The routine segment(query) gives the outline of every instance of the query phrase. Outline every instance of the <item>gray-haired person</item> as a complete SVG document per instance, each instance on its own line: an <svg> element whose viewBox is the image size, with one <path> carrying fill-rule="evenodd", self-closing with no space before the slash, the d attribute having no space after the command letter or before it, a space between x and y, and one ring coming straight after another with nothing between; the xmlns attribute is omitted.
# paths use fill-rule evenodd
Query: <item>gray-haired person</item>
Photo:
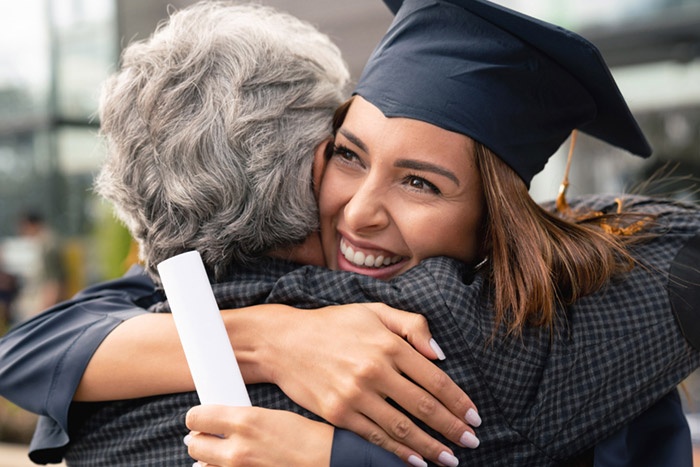
<svg viewBox="0 0 700 467"><path fill-rule="evenodd" d="M119 218L126 224L138 242L146 269L157 279L155 265L187 249L198 249L214 280L223 278L233 263L249 263L264 254L304 242L316 228L318 216L310 178L314 149L330 136L331 115L341 101L349 75L338 49L328 38L300 20L262 7L225 6L215 3L204 3L177 13L151 39L129 46L122 56L122 70L107 81L102 92L100 112L102 131L108 141L108 155L96 181L97 192L114 204Z"/></svg>

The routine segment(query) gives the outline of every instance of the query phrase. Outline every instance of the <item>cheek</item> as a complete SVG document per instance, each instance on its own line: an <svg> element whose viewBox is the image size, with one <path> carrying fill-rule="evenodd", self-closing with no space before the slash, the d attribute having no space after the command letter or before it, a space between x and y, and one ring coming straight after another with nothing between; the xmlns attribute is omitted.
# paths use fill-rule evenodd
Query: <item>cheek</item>
<svg viewBox="0 0 700 467"><path fill-rule="evenodd" d="M447 212L443 211L440 215L430 215L418 220L418 216L407 216L403 231L411 238L406 241L413 245L412 250L418 260L436 256L446 256L466 262L471 262L475 259L478 249L479 243L478 239L480 230L481 218L480 212L471 212L465 216L463 209L456 209Z"/></svg>
<svg viewBox="0 0 700 467"><path fill-rule="evenodd" d="M326 171L321 182L319 193L319 213L321 217L321 222L328 221L333 217L337 215L342 208L348 195L342 187L347 186L334 170L331 169Z"/></svg>
<svg viewBox="0 0 700 467"><path fill-rule="evenodd" d="M480 234L482 227L482 221L481 210L475 212L471 212L465 216L452 228L445 229L450 238L448 240L453 246L453 251L451 255L465 262L469 263L475 260L480 248Z"/></svg>

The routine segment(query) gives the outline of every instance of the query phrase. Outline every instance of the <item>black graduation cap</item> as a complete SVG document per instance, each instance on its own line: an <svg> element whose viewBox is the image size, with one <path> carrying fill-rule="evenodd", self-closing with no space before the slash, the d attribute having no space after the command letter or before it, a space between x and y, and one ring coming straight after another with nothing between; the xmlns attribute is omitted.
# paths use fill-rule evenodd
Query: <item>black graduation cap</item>
<svg viewBox="0 0 700 467"><path fill-rule="evenodd" d="M388 117L406 117L421 120L471 137L494 151L528 184L575 128L642 157L649 157L651 149L628 107L597 48L584 38L570 31L483 0L384 0L396 16L389 29L371 56L359 80L355 92L376 106Z"/></svg>

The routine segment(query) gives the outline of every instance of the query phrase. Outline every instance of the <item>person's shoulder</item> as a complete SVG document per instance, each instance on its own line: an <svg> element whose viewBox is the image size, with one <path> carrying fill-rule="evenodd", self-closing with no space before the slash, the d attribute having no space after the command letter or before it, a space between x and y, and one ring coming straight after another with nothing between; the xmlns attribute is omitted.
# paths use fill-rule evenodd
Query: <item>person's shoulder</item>
<svg viewBox="0 0 700 467"><path fill-rule="evenodd" d="M133 265L122 277L93 284L80 291L72 300L78 300L82 301L92 298L125 294L135 300L141 299L145 297L155 297L160 295L154 282L141 266Z"/></svg>
<svg viewBox="0 0 700 467"><path fill-rule="evenodd" d="M683 244L671 263L669 271L669 295L673 310L683 334L696 350L700 350L700 231L696 230L696 234Z"/></svg>
<svg viewBox="0 0 700 467"><path fill-rule="evenodd" d="M569 205L573 210L581 212L586 211L594 211L609 214L623 212L655 214L689 213L696 216L700 214L700 206L697 202L669 197L637 194L590 194L572 197L568 201ZM541 204L546 210L555 210L555 201L548 201Z"/></svg>

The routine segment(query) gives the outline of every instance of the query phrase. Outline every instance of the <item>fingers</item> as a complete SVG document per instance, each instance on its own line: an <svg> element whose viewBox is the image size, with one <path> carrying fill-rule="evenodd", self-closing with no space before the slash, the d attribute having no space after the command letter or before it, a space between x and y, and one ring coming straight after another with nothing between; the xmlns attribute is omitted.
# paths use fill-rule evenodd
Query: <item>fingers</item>
<svg viewBox="0 0 700 467"><path fill-rule="evenodd" d="M292 412L254 407L199 406L188 410L186 422L188 426L203 429L209 433L218 432L220 436L193 432L188 439L188 451L192 457L203 462L224 467L260 467L274 465L316 466L329 464L333 437L333 427L325 423L310 420Z"/></svg>
<svg viewBox="0 0 700 467"><path fill-rule="evenodd" d="M386 431L370 419L360 416L355 418L354 422L347 429L359 434L368 441L379 446L388 451L392 452L412 466L417 467L428 467L424 459L427 458L434 461L441 455L425 457L415 450L410 448L389 436ZM453 452L446 447L436 442L439 446L438 450L444 458L451 456ZM448 465L444 464L438 462L439 465Z"/></svg>
<svg viewBox="0 0 700 467"><path fill-rule="evenodd" d="M233 415L229 417L223 416L227 411L231 411L230 407L215 405L200 405L192 408L187 412L185 421L186 425L190 430L195 432L216 433L224 434L230 431L231 427L230 420L233 420Z"/></svg>
<svg viewBox="0 0 700 467"><path fill-rule="evenodd" d="M445 422L454 423L455 419L447 419L444 409L450 412L461 422L466 422L475 427L480 426L481 422L476 406L466 393L443 371L431 362L407 350L399 350L394 358L398 371L406 375L408 379L403 376L397 382L391 397L400 405L433 428L444 434ZM439 426L442 419L442 430Z"/></svg>
<svg viewBox="0 0 700 467"><path fill-rule="evenodd" d="M388 396L403 408L451 441L463 447L473 449L479 446L479 441L473 429L461 418L454 415L428 393L415 385L409 384L407 388L398 389L395 396ZM445 448L444 446L417 426L404 414L380 397L376 397L372 404L365 401L374 421L388 433L391 437L433 460ZM397 375L395 385L405 385L406 379Z"/></svg>
<svg viewBox="0 0 700 467"><path fill-rule="evenodd" d="M214 464L229 455L225 453L226 444L221 438L203 433L192 432L184 438L184 443L188 449L188 453L192 458L198 460L192 467L215 467L221 464ZM234 459L230 459L230 463L220 465L233 465Z"/></svg>
<svg viewBox="0 0 700 467"><path fill-rule="evenodd" d="M432 336L426 319L423 315L395 309L382 303L371 303L366 306L377 315L385 326L392 332L404 338L419 352L427 358L432 359L446 359L444 353Z"/></svg>
<svg viewBox="0 0 700 467"><path fill-rule="evenodd" d="M444 465L452 465L450 459L453 459L452 451L444 444L429 435L415 424L408 416L398 410L377 393L367 391L354 401L353 405L361 407L362 413L355 411L350 411L339 426L359 434L371 442L393 452L412 465L424 465L417 460L426 459ZM457 443L466 447L475 446L478 442L471 442L473 433L466 424L443 408L444 412L449 419L455 421L454 425L445 431L450 433L449 438ZM397 374L397 379L402 378Z"/></svg>
<svg viewBox="0 0 700 467"><path fill-rule="evenodd" d="M472 427L467 424L465 419L456 416L448 410L437 400L428 393L415 386L397 392L394 401L423 422L453 442L461 446L473 449L478 447L479 441ZM425 442L427 436L420 430L421 436L414 439ZM423 452L419 445L411 442L408 444ZM379 424L383 426L389 422L385 420ZM429 436L427 439L433 440Z"/></svg>
<svg viewBox="0 0 700 467"><path fill-rule="evenodd" d="M369 308L396 337L382 342L383 354L391 357L393 367L388 367L376 361L376 365L365 364L357 376L362 380L358 387L368 387L372 381L381 381L381 393L372 390L373 395L387 396L408 412L456 444L469 448L477 448L479 441L470 425L477 427L482 423L476 407L468 396L450 377L431 362L419 354L405 341L397 336L414 336L414 340L429 346L431 340L427 322L423 316L394 309L383 304L370 304ZM414 449L432 460L445 447L420 429L393 407L379 397L373 406L368 406L366 400L352 404L374 421L395 440Z"/></svg>
<svg viewBox="0 0 700 467"><path fill-rule="evenodd" d="M406 342L400 342L394 352L394 362L400 372L406 375L419 386L430 394L462 421L466 421L477 428L481 423L476 406L465 392L443 371L430 361L420 356ZM423 319L414 320L416 328L427 328L427 322L422 315L416 315ZM418 394L417 387L413 384L403 386L412 390L410 395L415 398ZM404 405L392 395L395 401L428 424L428 421ZM382 313L396 317L403 312L389 308L392 311L383 310ZM421 340L430 335L422 331L416 331L416 335L420 335ZM442 350L434 343L435 353L439 354ZM429 338L426 345L430 346L435 341Z"/></svg>
<svg viewBox="0 0 700 467"><path fill-rule="evenodd" d="M381 385L376 387L410 413L456 443L467 429L466 422L477 428L481 423L476 406L469 397L448 375L429 360L420 355L405 341L396 335L381 342L382 354L387 356L391 366L377 362L372 366L369 361L364 364L363 370L355 376L364 380L358 387L370 387L372 382L380 381Z"/></svg>

